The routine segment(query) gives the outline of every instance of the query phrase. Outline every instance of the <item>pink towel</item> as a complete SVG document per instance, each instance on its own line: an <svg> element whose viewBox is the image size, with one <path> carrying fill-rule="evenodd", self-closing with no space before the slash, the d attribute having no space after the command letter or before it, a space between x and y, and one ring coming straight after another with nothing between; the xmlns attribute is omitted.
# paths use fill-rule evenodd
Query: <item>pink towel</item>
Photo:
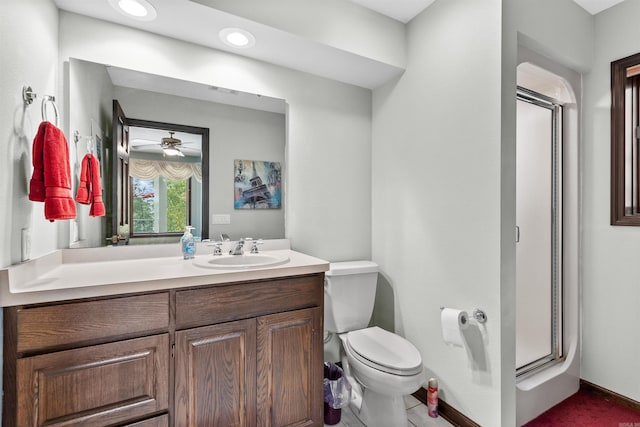
<svg viewBox="0 0 640 427"><path fill-rule="evenodd" d="M44 202L44 212L45 218L52 222L55 220L72 219L76 217L76 207L72 197L68 147L66 139L62 131L49 122L42 122L34 139L32 151L32 160L34 169L30 184L29 200Z"/></svg>
<svg viewBox="0 0 640 427"><path fill-rule="evenodd" d="M80 182L76 196L76 200L78 203L91 205L89 215L92 216L105 216L105 207L102 198L102 193L100 177L100 166L98 160L90 153L84 156L81 167Z"/></svg>

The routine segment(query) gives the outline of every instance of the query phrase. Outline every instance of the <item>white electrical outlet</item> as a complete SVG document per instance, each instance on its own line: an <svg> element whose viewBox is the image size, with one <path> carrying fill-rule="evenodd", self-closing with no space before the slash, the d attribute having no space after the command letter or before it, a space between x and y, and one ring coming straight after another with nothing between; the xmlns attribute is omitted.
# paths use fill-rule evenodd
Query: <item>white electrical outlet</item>
<svg viewBox="0 0 640 427"><path fill-rule="evenodd" d="M229 214L213 214L212 217L212 224L225 225L229 224L231 223Z"/></svg>
<svg viewBox="0 0 640 427"><path fill-rule="evenodd" d="M29 260L30 258L31 245L30 230L29 228L23 228L21 231L21 260L24 261Z"/></svg>

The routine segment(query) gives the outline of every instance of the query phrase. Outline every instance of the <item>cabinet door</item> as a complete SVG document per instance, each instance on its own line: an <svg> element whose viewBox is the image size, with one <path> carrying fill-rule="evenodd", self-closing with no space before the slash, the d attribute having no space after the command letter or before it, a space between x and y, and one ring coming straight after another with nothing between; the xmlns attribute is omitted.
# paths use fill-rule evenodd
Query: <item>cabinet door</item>
<svg viewBox="0 0 640 427"><path fill-rule="evenodd" d="M258 318L257 371L258 425L278 427L287 426L323 426L323 396L322 392L323 370L322 308L313 308L269 315Z"/></svg>
<svg viewBox="0 0 640 427"><path fill-rule="evenodd" d="M126 427L169 427L169 419L167 414L160 416L126 425Z"/></svg>
<svg viewBox="0 0 640 427"><path fill-rule="evenodd" d="M175 365L175 426L180 427L200 427L204 426L235 427L255 426L256 418L255 396L256 342L256 326L255 319L243 320L176 332Z"/></svg>
<svg viewBox="0 0 640 427"><path fill-rule="evenodd" d="M119 423L168 410L169 339L167 334L159 335L23 358L17 361L18 411L17 426L101 426Z"/></svg>

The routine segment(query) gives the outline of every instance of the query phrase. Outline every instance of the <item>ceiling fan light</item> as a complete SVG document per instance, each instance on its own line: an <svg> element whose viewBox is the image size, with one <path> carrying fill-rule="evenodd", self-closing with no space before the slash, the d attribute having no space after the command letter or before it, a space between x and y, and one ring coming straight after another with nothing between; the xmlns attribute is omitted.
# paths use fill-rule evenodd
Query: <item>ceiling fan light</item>
<svg viewBox="0 0 640 427"><path fill-rule="evenodd" d="M181 150L176 147L172 147L170 146L168 147L163 147L163 151L166 156L170 156L175 157L175 156L180 157L184 157L184 155Z"/></svg>

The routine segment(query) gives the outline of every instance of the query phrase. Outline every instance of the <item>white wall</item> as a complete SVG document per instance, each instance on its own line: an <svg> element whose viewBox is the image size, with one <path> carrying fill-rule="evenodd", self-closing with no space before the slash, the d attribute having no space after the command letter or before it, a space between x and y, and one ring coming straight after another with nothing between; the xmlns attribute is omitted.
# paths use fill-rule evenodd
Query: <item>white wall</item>
<svg viewBox="0 0 640 427"><path fill-rule="evenodd" d="M31 152L32 142L41 121L40 98L24 110L22 98L22 86L29 85L38 95L58 95L57 41L58 35L58 11L50 0L7 0L0 9L0 53L2 60L0 71L0 198L0 223L3 231L0 240L0 267L21 261L21 229L26 228L31 230L31 258L56 250L58 246L58 221L53 223L45 220L43 203L28 201L29 181L32 173Z"/></svg>
<svg viewBox="0 0 640 427"><path fill-rule="evenodd" d="M586 12L571 0L542 0L534 2L526 0L503 1L502 102L502 252L501 260L502 282L500 295L503 323L502 327L503 345L502 351L503 419L506 426L515 423L515 386L514 379L515 365L513 340L515 336L514 324L515 280L515 201L516 69L519 60L518 55L526 48L549 59L546 63L536 64L566 78L568 77L563 67L578 71L588 70L592 60L593 30L593 17ZM565 283L578 283L578 224L573 221L564 225L565 240L572 248L569 253L564 253ZM573 189L565 194L565 217L578 217L576 210L579 184L575 180L578 175L576 162L565 163L565 184ZM557 389L552 393L539 389L545 395L540 399L532 393L527 397L540 406L540 401L552 400L548 396L557 396ZM572 134L567 158L577 158L575 138ZM578 316L575 310L568 310L565 320L573 327ZM577 376L577 365L571 364L568 373ZM575 88L577 100L581 99L579 83ZM547 66L555 63L559 65L558 70ZM575 286L571 286L568 291L573 297ZM575 114L573 109L571 115L572 122ZM574 79L569 79L570 83L575 84ZM519 412L518 419L524 415Z"/></svg>
<svg viewBox="0 0 640 427"><path fill-rule="evenodd" d="M272 161L284 164L285 146L285 118L283 114L255 110L116 86L115 95L127 116L132 118L209 128L209 156L209 219L209 237L216 240L222 232L228 234L232 240L247 237L268 239L283 238L285 234L284 214L283 209L240 210L234 209L233 163L235 159ZM211 214L229 214L231 219L231 225L211 225Z"/></svg>
<svg viewBox="0 0 640 427"><path fill-rule="evenodd" d="M597 15L595 19L596 42L594 46L594 59L592 71L585 76L584 83L585 96L583 154L584 166L583 197L583 315L582 378L640 402L640 385L637 374L640 370L640 343L637 326L638 306L640 299L640 263L638 259L640 252L640 227L610 226L610 62L640 52L640 28L637 24L637 18L640 14L640 1L626 1Z"/></svg>
<svg viewBox="0 0 640 427"><path fill-rule="evenodd" d="M439 0L409 24L407 71L402 78L374 92L373 211L373 257L381 266L383 274L382 286L389 301L376 303L377 318L385 319L419 347L427 367L441 380L443 399L482 425L515 425L515 419L515 122L515 89L518 43L574 69L587 70L592 60L593 19L570 0L483 2ZM484 351L485 367L463 351L449 348L442 343L439 326L439 306L455 306L467 309L480 307L487 311L489 321L475 345L474 351Z"/></svg>
<svg viewBox="0 0 640 427"><path fill-rule="evenodd" d="M41 119L40 98L25 110L23 105L22 88L26 84L39 94L57 95L57 59L58 11L50 0L7 0L0 6L0 55L2 62L0 74L0 201L0 268L21 261L21 228L31 229L32 239L31 257L35 257L57 249L58 231L57 224L45 221L42 204L28 201L29 181L32 172L31 157L31 145ZM2 323L2 310L0 310L0 366L2 362L3 352L1 340L3 334Z"/></svg>
<svg viewBox="0 0 640 427"><path fill-rule="evenodd" d="M266 0L256 1L218 0L194 0L197 2L234 15L240 16L301 36L305 38L397 67L403 68L406 60L404 46L405 31L402 23L351 1L337 0L324 0L320 2L292 0Z"/></svg>
<svg viewBox="0 0 640 427"><path fill-rule="evenodd" d="M60 61L76 58L192 81L285 99L288 103L286 169L287 178L285 209L286 233L295 249L329 260L343 260L370 257L371 245L371 185L370 180L371 94L368 90L207 48L60 11Z"/></svg>
<svg viewBox="0 0 640 427"><path fill-rule="evenodd" d="M610 204L610 62L640 51L640 30L633 19L640 13L640 3L632 1L624 2L593 17L588 16L571 2L558 2L551 0L532 5L525 1L504 2L508 9L505 14L507 25L521 32L520 37L526 44L562 64L583 72L583 106L581 150L582 184L582 251L581 274L582 298L582 356L580 377L635 400L640 400L640 387L634 373L640 369L638 357L640 349L635 322L640 289L637 285L640 269L637 259L640 247L639 230L635 227L613 227L609 225ZM512 51L506 48L503 63L510 64ZM510 126L511 122L503 117L504 126ZM548 11L542 17L539 10Z"/></svg>
<svg viewBox="0 0 640 427"><path fill-rule="evenodd" d="M500 223L500 81L501 1L438 0L408 25L407 70L401 78L373 92L373 260L379 264L384 280L378 286L390 286L389 300L378 304L378 310L394 311L395 329L416 345L430 374L439 379L442 398L481 425L502 426L501 414ZM441 339L440 306L470 310L479 307L486 311L489 321L481 328L470 328L468 337L473 343L472 357L462 348L448 347Z"/></svg>
<svg viewBox="0 0 640 427"><path fill-rule="evenodd" d="M640 390L633 374L638 371L640 347L633 324L639 295L638 228L609 226L609 61L640 51L639 27L631 20L640 13L639 2L625 2L597 16L593 43L593 19L569 0L507 1L439 0L409 25L406 74L373 93L373 151L368 143L371 137L371 95L369 91L170 39L61 12L59 56L57 10L50 0L8 0L0 10L0 52L5 60L0 68L0 152L0 223L6 224L0 244L0 265L5 266L20 260L20 228L32 228L32 257L57 248L57 225L43 221L42 207L27 201L31 141L40 120L39 101L22 112L21 85L30 84L37 92L58 95L58 64L75 57L174 77L288 99L289 106L287 144L288 169L287 232L295 248L333 261L368 257L380 263L391 301L377 305L394 327L418 346L430 371L441 379L443 399L484 426L514 424L513 285L515 281L513 231L515 223L515 74L518 41L574 70L590 70L584 79L583 198L583 378L640 401ZM439 305L485 308L489 317L483 337L486 368L473 367L464 351L444 346L439 335Z"/></svg>

